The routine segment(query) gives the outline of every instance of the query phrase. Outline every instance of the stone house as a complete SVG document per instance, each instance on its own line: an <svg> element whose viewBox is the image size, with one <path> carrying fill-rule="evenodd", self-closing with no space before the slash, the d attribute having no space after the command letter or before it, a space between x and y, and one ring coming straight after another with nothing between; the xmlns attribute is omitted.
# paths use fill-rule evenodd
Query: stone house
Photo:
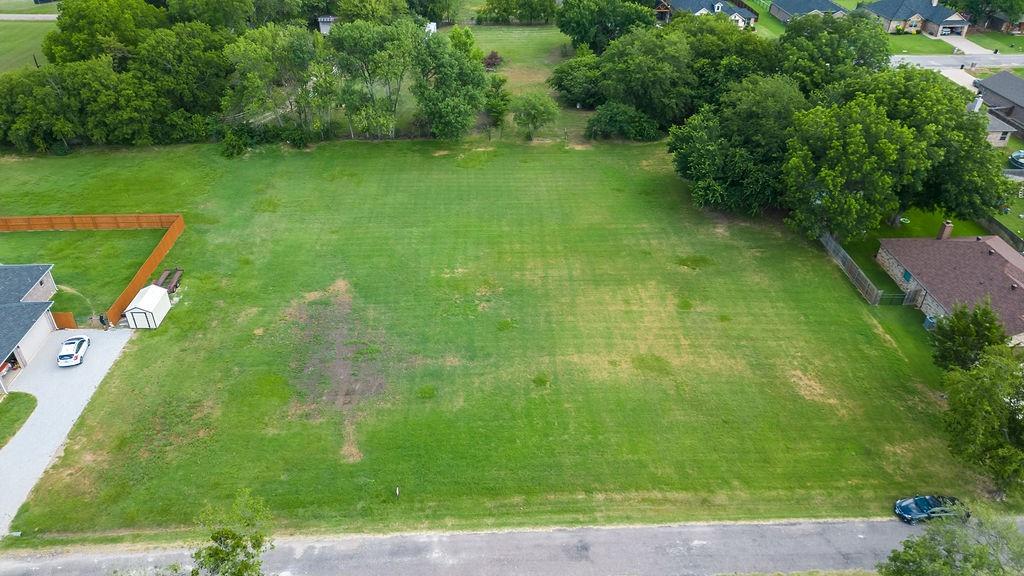
<svg viewBox="0 0 1024 576"><path fill-rule="evenodd" d="M927 315L937 318L949 314L957 304L972 306L986 298L990 299L993 309L1002 321L1014 345L1024 344L1024 257L999 236L952 237L952 224L945 221L936 238L890 238L881 240L876 260L903 291L912 294L917 307Z"/></svg>

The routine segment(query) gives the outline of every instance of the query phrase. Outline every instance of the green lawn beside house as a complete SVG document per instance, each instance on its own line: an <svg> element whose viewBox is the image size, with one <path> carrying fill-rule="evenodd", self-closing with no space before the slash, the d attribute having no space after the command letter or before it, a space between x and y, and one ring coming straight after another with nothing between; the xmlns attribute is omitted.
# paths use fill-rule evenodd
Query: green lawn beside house
<svg viewBox="0 0 1024 576"><path fill-rule="evenodd" d="M0 73L35 65L36 60L41 65L48 62L42 53L42 45L43 39L48 32L56 28L56 22L36 22L0 21Z"/></svg>
<svg viewBox="0 0 1024 576"><path fill-rule="evenodd" d="M953 54L953 46L939 39L929 37L923 34L901 34L903 35L890 34L888 37L891 50L894 55L908 54L913 55L944 54Z"/></svg>
<svg viewBox="0 0 1024 576"><path fill-rule="evenodd" d="M78 322L83 325L90 317L105 312L123 290L164 234L163 230L117 230L113 231L35 232L0 233L0 264L30 264L34 263L55 264L52 274L59 291L55 296L53 310L73 312ZM70 206L54 207L53 214L68 213Z"/></svg>
<svg viewBox="0 0 1024 576"><path fill-rule="evenodd" d="M53 2L40 4L36 4L31 0L0 0L0 14L14 14L33 13L37 14L58 13L59 2Z"/></svg>
<svg viewBox="0 0 1024 576"><path fill-rule="evenodd" d="M1016 36L995 31L986 31L988 32L970 33L967 37L969 40L985 48L992 50L999 50L1000 53L1024 53L1024 36Z"/></svg>
<svg viewBox="0 0 1024 576"><path fill-rule="evenodd" d="M17 432L35 409L37 402L35 397L30 394L22 392L12 392L6 395L0 394L0 449L2 449Z"/></svg>
<svg viewBox="0 0 1024 576"><path fill-rule="evenodd" d="M894 498L921 491L977 496L982 484L948 453L932 392L941 384L915 309L867 306L820 247L777 224L698 211L661 144L486 143L479 137L460 144L421 141L324 143L306 152L271 145L229 161L213 145L78 151L67 157L31 157L4 164L0 203L17 215L67 212L67 191L76 190L75 212L183 212L188 227L167 258L186 269L180 300L158 330L137 334L73 429L67 446L13 522L22 537L3 541L9 547L98 539L151 538L190 527L205 504L225 504L246 487L269 503L278 530L408 530L704 520L888 515ZM86 286L91 269L109 266L102 243L58 257L42 242L23 240L17 250L25 261L53 259L57 282Z"/></svg>

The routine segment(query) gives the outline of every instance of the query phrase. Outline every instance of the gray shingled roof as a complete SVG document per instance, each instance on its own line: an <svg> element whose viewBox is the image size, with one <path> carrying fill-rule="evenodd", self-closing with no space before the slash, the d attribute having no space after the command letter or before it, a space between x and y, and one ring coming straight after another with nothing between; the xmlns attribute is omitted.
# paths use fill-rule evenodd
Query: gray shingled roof
<svg viewBox="0 0 1024 576"><path fill-rule="evenodd" d="M925 20L936 23L944 23L950 16L955 15L956 11L941 4L933 6L930 0L881 0L865 5L866 10L889 20L906 20L919 13Z"/></svg>
<svg viewBox="0 0 1024 576"><path fill-rule="evenodd" d="M907 238L881 239L881 246L887 250L949 311L957 304L972 305L989 296L994 310L998 314L1010 335L1024 334L1024 257L998 236L984 236L979 239L958 237L945 240L926 238ZM1015 283L1019 288L1013 289Z"/></svg>
<svg viewBox="0 0 1024 576"><path fill-rule="evenodd" d="M746 20L749 20L755 17L755 13L740 7L738 7L724 0L671 0L670 4L674 11L688 12L694 14L703 9L713 14L715 11L714 7L716 3L722 3L722 8L721 13L728 15L738 14Z"/></svg>
<svg viewBox="0 0 1024 576"><path fill-rule="evenodd" d="M1016 128L989 113L987 114L988 122L987 132L1012 132L1016 131Z"/></svg>
<svg viewBox="0 0 1024 576"><path fill-rule="evenodd" d="M48 265L0 265L0 363L4 362L36 321L52 306L52 302L25 302L21 301L36 284L53 266Z"/></svg>
<svg viewBox="0 0 1024 576"><path fill-rule="evenodd" d="M0 265L0 304L19 302L46 273L53 265Z"/></svg>
<svg viewBox="0 0 1024 576"><path fill-rule="evenodd" d="M807 14L817 11L824 13L829 13L846 12L847 10L836 4L828 0L774 0L773 2L792 16Z"/></svg>
<svg viewBox="0 0 1024 576"><path fill-rule="evenodd" d="M8 358L31 327L39 318L51 308L52 302L21 302L0 304L0 364Z"/></svg>
<svg viewBox="0 0 1024 576"><path fill-rule="evenodd" d="M979 86L1008 100L1019 106L1024 106L1024 79L1008 71L1004 71L989 77L975 82L976 86Z"/></svg>

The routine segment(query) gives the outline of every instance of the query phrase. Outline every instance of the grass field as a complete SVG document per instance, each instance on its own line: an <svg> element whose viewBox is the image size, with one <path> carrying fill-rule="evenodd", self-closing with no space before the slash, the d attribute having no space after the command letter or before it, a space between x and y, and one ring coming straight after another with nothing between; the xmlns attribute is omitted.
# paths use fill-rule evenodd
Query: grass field
<svg viewBox="0 0 1024 576"><path fill-rule="evenodd" d="M183 212L188 227L168 258L186 269L181 299L159 330L138 334L77 424L63 453L13 523L24 535L7 546L189 525L202 504L227 502L244 486L267 500L281 529L369 530L717 519L885 515L897 495L930 491L975 495L977 481L946 453L932 391L939 381L915 310L867 307L821 249L778 226L704 214L694 209L661 144L574 146L468 142L460 146L429 142L330 143L308 152L269 147L232 161L220 157L212 145L116 151L82 151L65 158L29 158L4 164L0 204L19 214L64 212L67 190L77 190L76 212ZM83 285L67 261L56 261L58 281ZM25 245L25 259L40 259Z"/></svg>
<svg viewBox="0 0 1024 576"><path fill-rule="evenodd" d="M81 325L91 316L105 311L125 287L162 237L164 230L134 230L128 231L28 232L18 233L4 233L0 238L0 263L61 263L52 271L59 290L54 300L54 311L72 311ZM66 205L63 209L55 208L60 214L69 210Z"/></svg>
<svg viewBox="0 0 1024 576"><path fill-rule="evenodd" d="M968 39L985 48L992 50L999 50L1000 53L1024 53L1024 37L1012 35L994 31L969 34Z"/></svg>
<svg viewBox="0 0 1024 576"><path fill-rule="evenodd" d="M929 37L923 34L907 34L901 35L889 34L888 38L893 55L908 54L953 54L953 46L941 40Z"/></svg>
<svg viewBox="0 0 1024 576"><path fill-rule="evenodd" d="M758 19L755 25L755 32L767 38L776 38L782 35L785 31L785 25L780 21L765 10L758 15Z"/></svg>
<svg viewBox="0 0 1024 576"><path fill-rule="evenodd" d="M13 392L6 395L0 396L0 449L4 446L14 435L29 417L37 404L35 397L30 394L19 392Z"/></svg>
<svg viewBox="0 0 1024 576"><path fill-rule="evenodd" d="M1024 68L1014 68L1010 69L994 68L975 68L975 69L967 71L972 75L978 78L986 78L996 74L1005 70L1009 70L1011 72L1020 76L1024 77Z"/></svg>
<svg viewBox="0 0 1024 576"><path fill-rule="evenodd" d="M34 65L33 54L41 66L46 63L46 59L43 55L41 48L43 39L48 32L56 28L56 22L26 22L0 21L0 73L28 66Z"/></svg>
<svg viewBox="0 0 1024 576"><path fill-rule="evenodd" d="M0 13L57 13L59 2L53 2L42 4L35 4L30 0L0 0Z"/></svg>

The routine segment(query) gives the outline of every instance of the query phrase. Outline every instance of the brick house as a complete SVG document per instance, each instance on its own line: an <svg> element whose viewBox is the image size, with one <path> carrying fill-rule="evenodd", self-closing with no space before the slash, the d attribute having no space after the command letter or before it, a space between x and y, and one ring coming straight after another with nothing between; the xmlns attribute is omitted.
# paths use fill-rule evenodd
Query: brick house
<svg viewBox="0 0 1024 576"><path fill-rule="evenodd" d="M886 32L891 33L902 31L913 33L923 32L935 37L948 35L965 36L968 30L969 22L967 18L953 9L943 5L936 0L881 0L866 5L864 9L878 16Z"/></svg>
<svg viewBox="0 0 1024 576"><path fill-rule="evenodd" d="M938 317L948 315L957 304L972 305L987 298L991 299L992 307L1002 321L1013 345L1024 344L1024 257L999 236L951 237L952 223L945 222L936 238L883 238L875 259L903 291L914 294L916 304L927 316Z"/></svg>

